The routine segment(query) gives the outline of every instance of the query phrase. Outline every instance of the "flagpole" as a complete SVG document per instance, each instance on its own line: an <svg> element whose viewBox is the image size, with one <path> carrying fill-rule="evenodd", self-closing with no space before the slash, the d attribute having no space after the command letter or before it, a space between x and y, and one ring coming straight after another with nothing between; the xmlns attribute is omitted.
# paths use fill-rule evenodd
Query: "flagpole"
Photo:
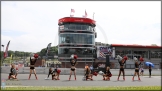
<svg viewBox="0 0 162 91"><path fill-rule="evenodd" d="M94 19L94 15L95 13L93 11L93 21Z"/></svg>
<svg viewBox="0 0 162 91"><path fill-rule="evenodd" d="M4 61L4 53L5 53L4 49L5 45L4 44L3 51L3 58L2 65Z"/></svg>
<svg viewBox="0 0 162 91"><path fill-rule="evenodd" d="M10 63L11 65L12 55L11 53L10 59Z"/></svg>
<svg viewBox="0 0 162 91"><path fill-rule="evenodd" d="M2 57L1 62L1 67L4 60L4 49L5 45L1 45L3 48L3 52L1 56L2 56L1 59Z"/></svg>
<svg viewBox="0 0 162 91"><path fill-rule="evenodd" d="M10 66L11 64L11 57L10 59Z"/></svg>

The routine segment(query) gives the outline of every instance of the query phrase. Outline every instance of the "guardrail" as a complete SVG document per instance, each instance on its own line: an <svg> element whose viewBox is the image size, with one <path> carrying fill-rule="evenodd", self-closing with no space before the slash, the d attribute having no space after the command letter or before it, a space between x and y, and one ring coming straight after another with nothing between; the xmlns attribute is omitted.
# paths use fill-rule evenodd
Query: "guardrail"
<svg viewBox="0 0 162 91"><path fill-rule="evenodd" d="M49 70L49 68L45 67L35 67L37 75L38 74L48 74ZM18 74L29 74L30 70L29 69L31 68L27 67L21 67L23 68L19 68ZM59 74L64 75L69 75L70 71L70 68L59 68L61 71L61 73ZM1 67L1 73L6 73L6 74L10 73L10 67ZM161 69L152 69L152 75L160 75L161 77ZM82 68L76 68L76 74L79 75L84 75L84 69ZM134 69L125 69L125 75L130 75L134 74ZM110 69L111 73L114 75L118 75L119 71L119 69ZM144 75L147 74L148 76L149 72L148 69L144 69Z"/></svg>

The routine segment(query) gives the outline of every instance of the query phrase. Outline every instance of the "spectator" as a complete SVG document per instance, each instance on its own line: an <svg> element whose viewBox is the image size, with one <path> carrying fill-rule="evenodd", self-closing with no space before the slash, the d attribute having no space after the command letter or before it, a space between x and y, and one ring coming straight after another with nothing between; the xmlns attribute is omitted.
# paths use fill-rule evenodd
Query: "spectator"
<svg viewBox="0 0 162 91"><path fill-rule="evenodd" d="M93 71L93 66L91 64L90 69L92 73Z"/></svg>
<svg viewBox="0 0 162 91"><path fill-rule="evenodd" d="M140 75L142 75L142 77L144 72L143 65L140 70L141 70Z"/></svg>
<svg viewBox="0 0 162 91"><path fill-rule="evenodd" d="M151 64L149 64L149 78L151 78L151 73L152 69Z"/></svg>

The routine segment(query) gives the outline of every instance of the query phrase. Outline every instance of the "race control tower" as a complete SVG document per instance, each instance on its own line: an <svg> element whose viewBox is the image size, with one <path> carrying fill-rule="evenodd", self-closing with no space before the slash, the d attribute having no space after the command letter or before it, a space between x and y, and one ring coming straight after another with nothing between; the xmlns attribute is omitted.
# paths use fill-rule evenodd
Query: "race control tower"
<svg viewBox="0 0 162 91"><path fill-rule="evenodd" d="M78 57L78 65L75 67L80 68L84 68L85 64L89 64L89 65L93 64L94 60L95 60L94 55L96 54L95 39L97 35L96 30L95 32L95 27L96 25L94 20L88 18L74 17L65 17L60 19L59 18L58 25L59 26L58 33L59 36L58 41L58 62L59 60L62 64L62 67L65 68L69 68L70 66L70 58L71 54L76 54Z"/></svg>

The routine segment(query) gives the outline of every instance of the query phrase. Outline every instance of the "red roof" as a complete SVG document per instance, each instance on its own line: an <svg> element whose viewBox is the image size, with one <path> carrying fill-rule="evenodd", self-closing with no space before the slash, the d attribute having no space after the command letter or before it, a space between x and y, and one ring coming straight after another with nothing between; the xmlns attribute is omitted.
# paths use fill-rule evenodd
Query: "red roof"
<svg viewBox="0 0 162 91"><path fill-rule="evenodd" d="M111 44L112 47L123 47L136 48L162 48L162 46L158 46L148 45L132 45L128 44L130 45L122 44Z"/></svg>
<svg viewBox="0 0 162 91"><path fill-rule="evenodd" d="M72 22L83 23L87 23L96 25L96 21L93 20L89 18L75 17L65 17L60 19L59 18L58 24L60 24L62 22Z"/></svg>

